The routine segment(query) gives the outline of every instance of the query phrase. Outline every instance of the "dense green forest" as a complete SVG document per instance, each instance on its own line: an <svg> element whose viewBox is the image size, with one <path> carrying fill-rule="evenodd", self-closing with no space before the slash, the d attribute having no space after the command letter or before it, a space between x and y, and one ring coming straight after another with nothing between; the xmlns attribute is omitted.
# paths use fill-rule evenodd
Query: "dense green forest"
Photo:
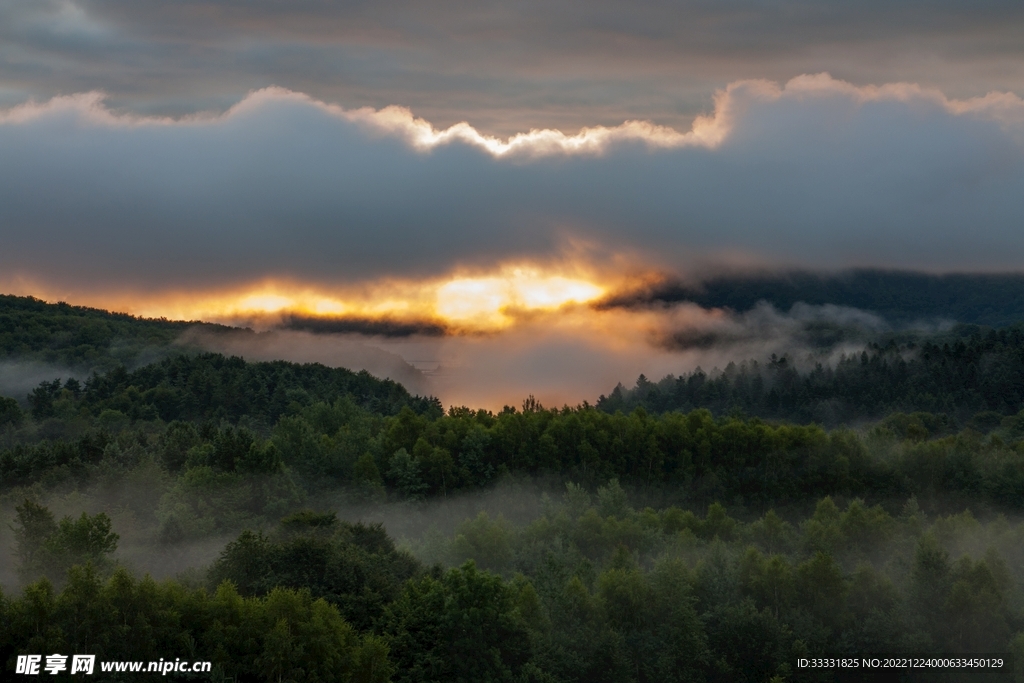
<svg viewBox="0 0 1024 683"><path fill-rule="evenodd" d="M104 659L155 659L171 655L209 661L239 680L468 681L728 681L833 680L831 673L797 668L800 657L906 653L948 655L998 651L1007 660L1024 649L1021 612L1015 603L1024 527L1001 518L982 524L969 513L928 519L911 498L896 515L854 499L841 507L830 498L821 499L810 516L792 525L771 510L747 524L729 516L724 507L713 503L702 517L677 507L636 510L628 506L626 493L614 481L592 496L576 485L532 523L520 528L484 513L461 524L454 535L425 539L417 553L436 562L430 568L396 547L380 527L340 522L331 514L299 513L284 519L268 534L246 531L227 545L203 577L159 583L120 568L104 571L103 551L80 547L78 559L93 558L64 570L59 591L45 578L0 603L3 652L92 652ZM46 555L52 572L72 560L57 553L71 545L63 527L107 522L85 517L18 538L22 557ZM49 511L19 507L19 529L46 527L36 519ZM972 680L961 672L925 680ZM879 680L877 674L862 673L847 680ZM976 680L1012 680L1004 676Z"/></svg>
<svg viewBox="0 0 1024 683"><path fill-rule="evenodd" d="M2 491L40 481L87 485L111 458L130 463L150 458L169 475L188 482L201 474L225 484L256 473L288 490L351 487L375 495L417 500L485 487L503 474L570 479L593 487L614 478L647 494L685 499L701 505L739 499L750 505L798 505L823 495L859 496L880 501L914 495L932 501L970 501L994 509L1016 510L1024 506L1024 413L995 420L984 414L988 435L969 426L958 432L946 415L893 413L866 432L766 422L758 418L718 417L706 410L650 416L642 410L611 414L586 406L548 410L529 399L522 410L507 408L498 414L455 407L442 414L435 401L403 395L395 384L320 366L247 363L210 354L180 361L207 369L217 367L229 378L240 368L249 368L243 375L284 368L303 378L338 372L361 392L365 383L375 383L378 393L342 394L333 404L303 396L305 406L293 399L271 429L258 419L228 420L215 400L196 412L196 420L161 420L155 411L138 410L148 421L105 406L109 398L92 405L85 390L77 400L69 389L60 389L68 417L24 421L19 428L9 426L4 438L13 444L0 451ZM68 438L39 438L41 432L76 434ZM122 394L146 396L129 386Z"/></svg>
<svg viewBox="0 0 1024 683"><path fill-rule="evenodd" d="M83 379L46 380L26 396L0 398L0 662L11 672L19 654L92 653L100 660L204 660L214 666L201 680L257 681L808 681L881 680L875 672L801 668L800 659L868 655L999 655L1007 665L998 675L918 671L891 680L1014 680L1012 668L1024 664L1024 423L1019 369L1024 337L1014 329L968 335L959 342L876 346L829 367L801 369L787 358L620 390L592 405L547 409L532 398L498 412L455 407L445 411L436 399L413 396L395 382L314 364L266 363L191 351L129 368L118 365ZM815 416L822 400L842 405L827 422ZM146 675L97 672L95 680L126 680Z"/></svg>

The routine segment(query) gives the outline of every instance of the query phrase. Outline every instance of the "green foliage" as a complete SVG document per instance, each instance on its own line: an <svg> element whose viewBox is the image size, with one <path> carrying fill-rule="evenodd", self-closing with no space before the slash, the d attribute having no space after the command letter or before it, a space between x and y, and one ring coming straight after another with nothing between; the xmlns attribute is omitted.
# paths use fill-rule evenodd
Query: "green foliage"
<svg viewBox="0 0 1024 683"><path fill-rule="evenodd" d="M0 396L0 430L7 426L16 427L20 426L24 420L23 412L15 399L6 397Z"/></svg>
<svg viewBox="0 0 1024 683"><path fill-rule="evenodd" d="M359 494L366 500L380 500L386 495L381 474L372 455L365 452L356 462L353 468L353 481Z"/></svg>
<svg viewBox="0 0 1024 683"><path fill-rule="evenodd" d="M179 472L187 462L189 450L202 442L202 438L199 432L191 422L173 421L168 426L161 439L159 453L159 459L170 472Z"/></svg>
<svg viewBox="0 0 1024 683"><path fill-rule="evenodd" d="M653 574L645 575L636 566L612 567L598 577L597 599L608 625L621 637L626 657L634 667L636 681L693 681L703 679L710 656L703 627L697 614L684 566L662 564Z"/></svg>
<svg viewBox="0 0 1024 683"><path fill-rule="evenodd" d="M945 654L1008 651L1023 614L1011 595L1024 577L1011 563L1024 558L1017 545L1024 536L1024 525L1011 526L998 518L985 526L968 513L928 520L911 499L898 517L856 499L840 505L831 497L819 500L808 518L786 520L773 510L747 523L732 516L722 504L710 505L704 515L677 508L636 510L628 506L604 517L579 486L571 486L562 505L549 504L542 517L522 528L481 515L462 524L447 542L450 563L474 556L488 558L489 568L511 578L512 586L532 586L525 608L536 665L559 681L712 681L792 679L796 657L880 652Z"/></svg>
<svg viewBox="0 0 1024 683"><path fill-rule="evenodd" d="M379 380L362 371L358 373L342 368L331 368L318 364L298 364L281 361L249 363L238 357L227 358L216 353L174 356L130 372L118 367L103 375L94 375L86 381L79 400L82 408L93 416L107 409L119 410L133 420L161 418L166 421L183 419L195 421L225 419L235 422L245 415L263 425L272 425L283 415L301 411L303 407L320 402L332 403L347 396L351 412L361 409L380 414L395 414L403 407L411 406L420 412L440 413L438 400L413 397L400 385L390 380ZM331 421L314 412L310 416L321 430L328 427ZM36 392L53 394L52 387L41 386Z"/></svg>
<svg viewBox="0 0 1024 683"><path fill-rule="evenodd" d="M27 498L22 504L16 507L15 525L13 529L17 547L16 551L22 568L22 573L35 574L44 566L44 547L48 538L54 535L58 528L52 512L47 508Z"/></svg>
<svg viewBox="0 0 1024 683"><path fill-rule="evenodd" d="M422 460L418 457L412 456L403 448L399 448L391 457L389 461L388 479L404 497L415 499L421 497L428 488L422 477L423 465Z"/></svg>
<svg viewBox="0 0 1024 683"><path fill-rule="evenodd" d="M617 478L613 478L607 486L599 487L597 492L598 504L598 513L605 517L620 517L625 515L628 509L627 497Z"/></svg>
<svg viewBox="0 0 1024 683"><path fill-rule="evenodd" d="M685 488L699 505L738 498L763 507L790 505L826 495L874 501L916 495L925 501L953 495L1007 508L1019 508L1024 500L1024 430L1019 416L1001 418L988 439L971 428L951 434L954 422L931 413L894 414L867 432L763 422L760 418L716 418L707 410L651 416L643 410L613 415L589 406L548 410L535 403L526 411L505 410L498 414L459 408L442 416L431 401L411 398L397 387L342 370L289 364L257 363L206 355L169 359L130 374L121 370L92 378L83 388L44 386L40 393L59 393L71 418L49 417L17 429L0 452L0 487L25 486L46 478L84 482L95 474L112 439L127 431L136 430L139 449L184 481L197 479L191 469L210 467L209 483L230 480L218 476L225 473L292 481L309 494L341 486L362 500L384 500L388 495L411 499L443 496L487 484L500 472L531 476L557 476L598 487L599 509L607 513L623 503L615 487ZM155 386L179 392L173 410L156 404ZM164 423L143 420L148 405L162 417L191 417ZM305 406L287 397L295 387L302 388ZM66 436L40 440L47 432Z"/></svg>
<svg viewBox="0 0 1024 683"><path fill-rule="evenodd" d="M230 329L219 325L197 322L179 322L160 319L148 319L63 303L49 304L35 298L0 295L0 358L29 359L92 371L104 372L121 365L135 364L140 357L163 353L189 328L200 328L209 331Z"/></svg>
<svg viewBox="0 0 1024 683"><path fill-rule="evenodd" d="M171 543L204 536L217 532L227 532L277 519L302 503L306 496L287 470L267 474L254 474L243 472L225 472L211 466L198 463L215 457L212 444L189 449L195 457L195 464L184 471L161 498L157 514L162 523L163 540Z"/></svg>
<svg viewBox="0 0 1024 683"><path fill-rule="evenodd" d="M90 517L84 511L77 520L66 516L57 523L49 509L26 499L22 505L17 506L16 526L14 530L20 564L19 572L26 579L44 575L61 582L66 572L74 565L90 564L99 568L109 567L109 557L117 548L119 535L111 530L111 520L104 512Z"/></svg>
<svg viewBox="0 0 1024 683"><path fill-rule="evenodd" d="M545 586L542 578L539 582L543 604L550 618L550 628L535 636L540 666L551 673L559 681L592 681L596 683L613 683L630 680L631 669L624 640L604 619L599 602L591 593L579 575L564 576L564 570L549 562L546 574L563 575L564 581Z"/></svg>
<svg viewBox="0 0 1024 683"><path fill-rule="evenodd" d="M340 616L336 608L322 599L314 599L308 591L277 588L264 597L243 598L230 583L221 584L212 596L201 590L190 590L174 582L157 583L148 577L138 580L120 569L104 583L89 566L72 568L65 588L57 594L45 579L27 587L20 598L0 603L0 642L7 669L17 654L65 652L94 653L98 661L179 659L213 661L216 675L240 681L267 681L385 683L393 670L386 643L372 636L361 636Z"/></svg>
<svg viewBox="0 0 1024 683"><path fill-rule="evenodd" d="M511 537L512 533L509 524L500 516L493 522L485 512L481 511L476 518L463 522L457 529L452 546L452 555L457 563L472 559L484 570L499 571L507 567L512 559Z"/></svg>
<svg viewBox="0 0 1024 683"><path fill-rule="evenodd" d="M91 517L84 513L77 520L67 517L62 519L55 534L48 537L44 545L55 555L64 556L69 560L68 564L80 564L84 561L97 561L107 554L111 553L116 549L119 535L111 531L111 519L103 512Z"/></svg>
<svg viewBox="0 0 1024 683"><path fill-rule="evenodd" d="M323 598L335 605L348 622L363 630L371 628L381 616L385 607L395 599L403 582L420 572L419 564L407 553L397 550L380 525L350 524L338 521L333 514L326 515L307 512L284 518L276 533L269 537L249 531L244 532L226 547L211 569L210 582L215 585L228 580L245 596L266 595L279 586L308 590L314 598Z"/></svg>
<svg viewBox="0 0 1024 683"><path fill-rule="evenodd" d="M482 425L478 423L472 425L468 430L460 445L458 462L463 471L462 476L464 480L472 485L483 486L492 480L495 474L495 469L489 456L491 436L487 429Z"/></svg>
<svg viewBox="0 0 1024 683"><path fill-rule="evenodd" d="M1013 596L1020 583L1024 527L998 519L983 524L968 513L928 519L910 502L896 518L856 500L843 504L821 498L808 518L788 521L772 510L747 523L716 503L703 516L676 507L659 511L615 505L605 517L572 487L564 505L550 505L542 517L523 528L482 514L461 524L449 542L451 562L473 554L485 559L496 573L480 570L472 560L448 572L437 567L425 573L410 556L398 550L381 527L341 522L334 513L302 510L285 517L271 533L245 532L227 546L208 574L209 593L172 582L158 584L118 570L104 583L93 560L67 569L65 588L57 594L48 580L29 585L18 598L0 598L0 647L7 659L17 653L87 648L111 658L208 657L220 672L240 680L488 681L608 682L805 680L792 666L797 657L878 652L943 655L1018 649L1022 612ZM18 541L45 550L58 535L62 544L95 549L111 539L94 517L66 518L59 525L43 506L19 505ZM823 536L833 549L820 549Z"/></svg>
<svg viewBox="0 0 1024 683"><path fill-rule="evenodd" d="M470 562L437 578L428 575L408 583L398 598L388 609L384 621L384 629L397 669L394 680L398 682L447 682L466 683L513 682L524 674L531 655L529 634L525 621L517 609L513 590L498 577L476 569L474 563Z"/></svg>

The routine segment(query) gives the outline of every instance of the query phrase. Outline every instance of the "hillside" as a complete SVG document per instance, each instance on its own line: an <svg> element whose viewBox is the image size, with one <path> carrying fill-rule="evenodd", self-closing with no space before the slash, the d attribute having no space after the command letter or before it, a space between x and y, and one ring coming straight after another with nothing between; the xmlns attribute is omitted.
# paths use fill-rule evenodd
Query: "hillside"
<svg viewBox="0 0 1024 683"><path fill-rule="evenodd" d="M86 379L46 380L32 390L25 409L12 397L0 401L0 658L11 666L16 652L89 650L103 660L170 656L210 661L216 674L246 681L265 680L265 666L302 667L302 672L357 671L349 679L376 683L457 679L559 683L686 681L828 681L830 676L793 667L798 658L881 653L943 656L988 653L1005 662L1024 655L1024 525L1015 521L1024 509L1024 411L1020 411L1024 339L1018 328L972 333L961 339L876 345L831 367L802 368L786 356L757 365L730 364L719 376L693 375L621 389L591 405L548 409L532 398L498 412L442 405L370 374L316 364L252 360L174 347L181 324L148 320L20 300L38 326L14 358L77 348L64 332L97 326L93 358L114 360L120 334L140 348L173 350L156 361L97 372ZM809 424L831 405L835 426Z"/></svg>
<svg viewBox="0 0 1024 683"><path fill-rule="evenodd" d="M33 297L0 295L0 360L37 361L79 369L87 373L110 370L120 365L132 367L161 355L188 329L199 327L210 332L224 332L234 328L197 321L174 321L144 318L64 303L48 303Z"/></svg>

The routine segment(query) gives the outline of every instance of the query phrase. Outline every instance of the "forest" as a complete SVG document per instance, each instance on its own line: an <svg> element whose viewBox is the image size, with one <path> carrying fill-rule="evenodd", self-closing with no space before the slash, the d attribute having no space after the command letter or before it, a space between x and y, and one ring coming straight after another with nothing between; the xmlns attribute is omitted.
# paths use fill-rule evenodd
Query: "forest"
<svg viewBox="0 0 1024 683"><path fill-rule="evenodd" d="M804 363L800 358L742 359L724 369L619 388L590 405L546 407L532 397L499 411L443 406L437 399L412 395L396 382L325 365L252 361L172 346L176 325L9 297L3 314L23 321L0 326L6 358L88 358L90 374L44 381L26 395L0 397L0 659L9 673L20 654L92 653L100 660L199 660L212 662L210 674L172 673L185 681L505 681L568 682L920 680L1024 680L1024 336L1018 328L974 328L933 340L880 340L832 364ZM877 671L800 667L801 659L875 656L996 657L1005 663L998 671L900 670L884 679ZM95 673L95 680L147 679L146 674Z"/></svg>
<svg viewBox="0 0 1024 683"><path fill-rule="evenodd" d="M895 412L924 412L944 414L956 424L971 424L983 432L1024 404L1024 329L1018 326L996 330L963 325L937 339L904 342L869 343L858 353L842 354L833 364L775 355L760 364L757 360L729 363L724 371L707 373L700 369L678 378L670 375L654 383L641 375L633 388L616 387L609 395L598 398L597 407L607 412L629 411L642 406L647 412L688 411L704 407L719 413L734 412L801 423L814 422L828 426L849 424L859 420L877 420Z"/></svg>

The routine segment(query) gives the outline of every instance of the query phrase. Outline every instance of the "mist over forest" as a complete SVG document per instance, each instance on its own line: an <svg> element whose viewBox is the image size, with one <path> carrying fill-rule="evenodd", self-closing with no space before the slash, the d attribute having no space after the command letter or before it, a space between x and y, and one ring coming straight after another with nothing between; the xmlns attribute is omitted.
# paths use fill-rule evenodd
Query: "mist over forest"
<svg viewBox="0 0 1024 683"><path fill-rule="evenodd" d="M238 680L467 681L834 681L834 671L797 668L798 659L879 653L940 656L996 654L1008 663L1000 674L906 673L900 680L1008 680L1024 648L1024 329L951 323L939 329L880 327L872 338L821 336L817 354L776 355L634 382L576 406L545 406L533 396L498 411L451 406L363 370L223 355L202 345L208 339L249 339L257 333L219 326L145 319L26 298L2 297L0 345L4 367L58 373L0 399L0 656L9 666L18 652L91 651L108 660L178 657L213 661L215 678ZM878 680L875 672L849 670L847 680Z"/></svg>

